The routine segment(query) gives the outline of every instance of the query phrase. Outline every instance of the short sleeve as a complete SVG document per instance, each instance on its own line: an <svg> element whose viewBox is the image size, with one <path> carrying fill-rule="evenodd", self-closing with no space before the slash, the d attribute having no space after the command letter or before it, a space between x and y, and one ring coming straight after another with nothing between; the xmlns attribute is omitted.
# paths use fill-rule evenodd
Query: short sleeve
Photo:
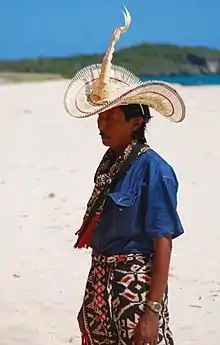
<svg viewBox="0 0 220 345"><path fill-rule="evenodd" d="M146 215L145 220L145 224L147 233L150 238L153 239L161 237L171 236L173 239L181 235L184 231L177 212L177 194L178 186L175 180L170 179L165 177L159 177L153 187L149 189L148 194L148 202Z"/></svg>

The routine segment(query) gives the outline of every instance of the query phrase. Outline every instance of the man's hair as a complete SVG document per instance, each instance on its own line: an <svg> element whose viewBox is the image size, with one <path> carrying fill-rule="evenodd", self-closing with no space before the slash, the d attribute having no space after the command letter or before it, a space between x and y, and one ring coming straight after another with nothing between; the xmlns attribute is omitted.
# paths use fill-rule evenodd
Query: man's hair
<svg viewBox="0 0 220 345"><path fill-rule="evenodd" d="M148 141L146 141L145 133L146 127L149 122L151 118L149 107L147 105L137 104L131 104L127 105L121 105L120 107L123 111L125 115L125 118L128 122L131 118L140 117L141 117L145 120L137 130L133 132L133 138L137 140L138 140L139 143L144 144Z"/></svg>

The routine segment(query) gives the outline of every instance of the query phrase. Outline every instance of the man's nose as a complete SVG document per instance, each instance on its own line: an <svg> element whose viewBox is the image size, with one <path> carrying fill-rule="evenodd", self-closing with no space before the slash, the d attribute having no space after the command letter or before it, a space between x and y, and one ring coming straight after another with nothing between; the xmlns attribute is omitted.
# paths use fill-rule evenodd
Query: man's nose
<svg viewBox="0 0 220 345"><path fill-rule="evenodd" d="M106 121L104 120L99 120L98 122L98 126L99 130L100 130L104 131L106 126Z"/></svg>

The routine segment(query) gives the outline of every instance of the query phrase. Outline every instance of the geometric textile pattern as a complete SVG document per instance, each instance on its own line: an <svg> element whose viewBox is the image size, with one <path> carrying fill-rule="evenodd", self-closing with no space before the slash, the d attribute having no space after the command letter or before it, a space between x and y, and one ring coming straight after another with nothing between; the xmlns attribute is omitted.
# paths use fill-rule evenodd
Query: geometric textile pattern
<svg viewBox="0 0 220 345"><path fill-rule="evenodd" d="M131 345L135 328L144 312L146 307L147 292L149 291L151 279L152 257L136 254L132 254L120 256L106 257L93 253L92 258L92 266L90 270L86 286L83 304L78 316L81 321L82 343L84 345ZM167 290L162 301L163 308L160 317L158 338L157 345L174 345L173 337L169 327L168 296L167 298Z"/></svg>

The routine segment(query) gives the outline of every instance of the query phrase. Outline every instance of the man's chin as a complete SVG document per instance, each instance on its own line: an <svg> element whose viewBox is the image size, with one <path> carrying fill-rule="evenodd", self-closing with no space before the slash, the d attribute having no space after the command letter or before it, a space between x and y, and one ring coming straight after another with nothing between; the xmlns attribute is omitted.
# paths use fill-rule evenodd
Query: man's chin
<svg viewBox="0 0 220 345"><path fill-rule="evenodd" d="M104 146L110 146L110 140L107 138L103 138L102 136L101 140L102 138L102 142Z"/></svg>

